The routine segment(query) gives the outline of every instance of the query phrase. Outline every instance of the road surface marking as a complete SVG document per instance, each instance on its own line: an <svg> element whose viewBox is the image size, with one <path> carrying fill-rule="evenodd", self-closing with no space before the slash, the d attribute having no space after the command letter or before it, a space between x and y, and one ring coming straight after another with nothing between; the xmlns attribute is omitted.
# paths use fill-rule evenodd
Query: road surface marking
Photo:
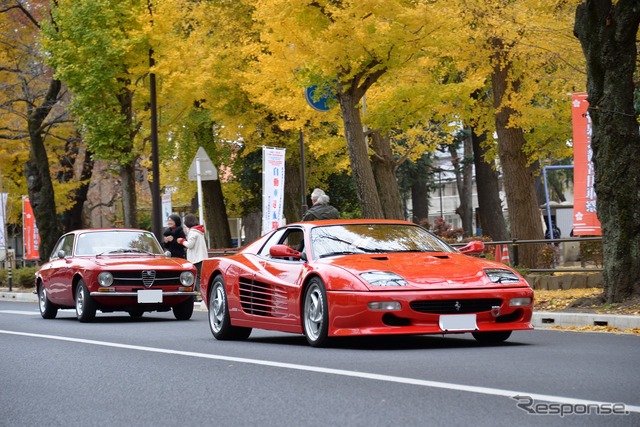
<svg viewBox="0 0 640 427"><path fill-rule="evenodd" d="M192 357L214 360L218 360L296 370L358 378L435 388L468 392L512 398L523 395L535 400L575 405L600 405L623 404L627 412L640 413L640 406L629 405L623 402L608 402L580 399L510 390L457 384L394 376L311 366L288 363L201 353L117 343L58 336L1 330L1 334L15 335L94 345L132 350Z"/></svg>

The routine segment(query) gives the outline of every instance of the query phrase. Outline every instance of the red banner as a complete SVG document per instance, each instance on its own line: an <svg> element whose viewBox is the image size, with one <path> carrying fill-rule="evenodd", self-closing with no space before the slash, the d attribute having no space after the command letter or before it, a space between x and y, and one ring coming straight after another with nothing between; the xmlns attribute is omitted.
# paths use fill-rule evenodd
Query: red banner
<svg viewBox="0 0 640 427"><path fill-rule="evenodd" d="M596 211L597 199L594 188L595 173L592 158L593 153L591 148L592 124L588 111L587 93L572 94L572 114L574 158L574 197L573 220L573 236L601 236L601 226Z"/></svg>
<svg viewBox="0 0 640 427"><path fill-rule="evenodd" d="M28 196L23 196L23 229L24 251L24 259L39 259L39 235L31 205Z"/></svg>

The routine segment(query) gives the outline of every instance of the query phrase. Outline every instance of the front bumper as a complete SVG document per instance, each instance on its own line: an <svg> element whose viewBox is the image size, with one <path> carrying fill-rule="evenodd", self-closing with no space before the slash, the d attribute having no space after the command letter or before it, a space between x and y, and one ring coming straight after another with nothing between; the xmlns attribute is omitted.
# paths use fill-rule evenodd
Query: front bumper
<svg viewBox="0 0 640 427"><path fill-rule="evenodd" d="M428 292L410 292L396 291L374 292L327 292L328 304L330 313L329 336L370 335L435 334L524 330L534 329L531 322L533 310L533 291L529 288L512 288L508 289L448 290ZM470 300L499 300L491 309L484 308L471 312L465 312L466 319L471 318L470 326L466 329L443 329L443 325L449 324L458 315L454 312L441 313L416 311L410 306L417 301L439 301L452 300L459 301L463 307ZM373 302L396 302L400 304L399 310L371 310L368 305ZM510 306L510 301L517 298L531 298L531 304L524 306Z"/></svg>
<svg viewBox="0 0 640 427"><path fill-rule="evenodd" d="M138 297L138 291L128 292L90 292L91 297L102 297L100 298L109 297ZM178 296L196 296L198 292L194 291L170 291L162 293L163 297L165 296L169 297Z"/></svg>

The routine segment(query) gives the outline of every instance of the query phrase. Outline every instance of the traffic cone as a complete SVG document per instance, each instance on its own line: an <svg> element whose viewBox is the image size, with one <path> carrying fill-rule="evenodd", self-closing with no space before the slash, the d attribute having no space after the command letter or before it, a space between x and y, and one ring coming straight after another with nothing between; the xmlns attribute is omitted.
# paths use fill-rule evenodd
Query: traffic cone
<svg viewBox="0 0 640 427"><path fill-rule="evenodd" d="M502 251L501 262L502 262L506 264L510 264L509 250L507 245L505 245L502 247Z"/></svg>
<svg viewBox="0 0 640 427"><path fill-rule="evenodd" d="M502 258L502 252L501 245L496 245L495 248L494 256L494 260L498 262L501 262Z"/></svg>

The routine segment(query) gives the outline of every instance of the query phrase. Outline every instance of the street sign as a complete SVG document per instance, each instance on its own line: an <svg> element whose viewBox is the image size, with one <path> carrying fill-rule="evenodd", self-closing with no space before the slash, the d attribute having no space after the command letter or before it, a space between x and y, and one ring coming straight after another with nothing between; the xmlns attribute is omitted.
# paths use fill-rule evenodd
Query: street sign
<svg viewBox="0 0 640 427"><path fill-rule="evenodd" d="M218 179L218 173L217 169L207 154L203 147L199 147L195 157L191 164L188 173L189 181L196 181L198 178L198 174L201 181L216 180ZM199 165L199 171L197 170Z"/></svg>
<svg viewBox="0 0 640 427"><path fill-rule="evenodd" d="M315 110L325 112L330 110L330 105L329 101L333 101L335 98L330 92L325 89L321 95L316 99L318 86L316 85L305 88L305 97L310 106Z"/></svg>

